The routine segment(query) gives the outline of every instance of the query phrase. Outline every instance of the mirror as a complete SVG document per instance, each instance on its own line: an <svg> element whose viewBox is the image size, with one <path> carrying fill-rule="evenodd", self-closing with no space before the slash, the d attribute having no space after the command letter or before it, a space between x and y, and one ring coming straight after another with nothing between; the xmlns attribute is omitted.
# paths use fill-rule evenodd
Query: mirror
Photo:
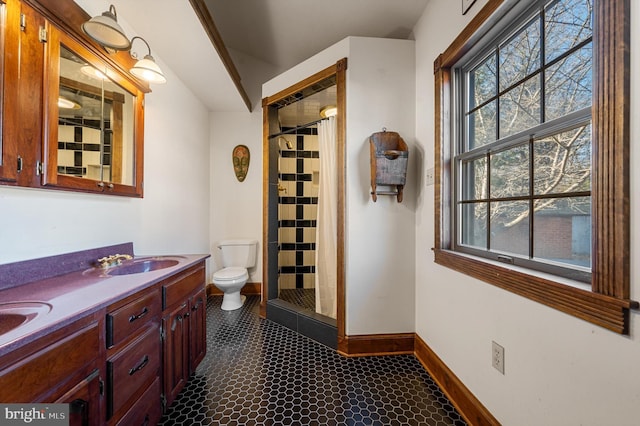
<svg viewBox="0 0 640 426"><path fill-rule="evenodd" d="M133 185L134 171L134 131L134 96L113 82L103 73L63 45L60 49L60 60L58 132L58 141L57 170L60 174L104 182Z"/></svg>
<svg viewBox="0 0 640 426"><path fill-rule="evenodd" d="M46 150L49 163L46 168L45 184L68 189L138 196L142 196L142 106L143 94L120 73L107 66L100 58L70 37L58 31L52 31L52 38L49 42L49 82L48 101L49 109Z"/></svg>

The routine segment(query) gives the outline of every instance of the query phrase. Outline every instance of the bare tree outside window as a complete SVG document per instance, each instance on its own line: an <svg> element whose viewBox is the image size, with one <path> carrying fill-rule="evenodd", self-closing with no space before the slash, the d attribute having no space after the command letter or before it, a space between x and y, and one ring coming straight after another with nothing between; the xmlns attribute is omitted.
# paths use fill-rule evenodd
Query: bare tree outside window
<svg viewBox="0 0 640 426"><path fill-rule="evenodd" d="M513 31L496 42L494 48L464 73L462 91L465 95L464 133L457 150L456 167L459 184L457 217L459 242L460 246L491 253L500 253L540 262L564 265L570 269L591 270L591 167L592 145L591 122L592 88L592 0L553 0L541 5L536 14Z"/></svg>

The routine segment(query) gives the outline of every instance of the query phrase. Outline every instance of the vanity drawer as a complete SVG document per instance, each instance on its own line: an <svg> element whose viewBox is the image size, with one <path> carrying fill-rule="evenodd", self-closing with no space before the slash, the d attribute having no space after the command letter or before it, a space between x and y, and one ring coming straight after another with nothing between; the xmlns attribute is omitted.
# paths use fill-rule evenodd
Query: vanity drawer
<svg viewBox="0 0 640 426"><path fill-rule="evenodd" d="M202 262L197 265L188 269L183 273L179 275L174 279L162 284L162 309L164 310L176 303L183 302L193 292L197 289L204 288L205 280L205 273L204 262Z"/></svg>
<svg viewBox="0 0 640 426"><path fill-rule="evenodd" d="M160 386L160 379L159 376L136 402L116 424L117 426L140 425L155 425L160 421L162 413L162 408L160 402L161 389Z"/></svg>
<svg viewBox="0 0 640 426"><path fill-rule="evenodd" d="M151 319L157 319L161 311L161 303L158 289L145 292L145 294L131 302L113 311L106 314L106 340L107 348L113 347L126 339L143 326Z"/></svg>
<svg viewBox="0 0 640 426"><path fill-rule="evenodd" d="M94 370L99 367L100 346L102 345L101 333L104 327L101 321L94 321L95 316L90 316L50 334L18 350L29 355L15 362L9 361L7 367L5 359L10 357L0 357L0 403L18 403L50 401L58 398L82 381Z"/></svg>
<svg viewBox="0 0 640 426"><path fill-rule="evenodd" d="M159 326L158 322L150 322L138 337L116 354L107 360L108 390L108 417L116 413L139 391L150 384L159 375L161 345L160 341Z"/></svg>

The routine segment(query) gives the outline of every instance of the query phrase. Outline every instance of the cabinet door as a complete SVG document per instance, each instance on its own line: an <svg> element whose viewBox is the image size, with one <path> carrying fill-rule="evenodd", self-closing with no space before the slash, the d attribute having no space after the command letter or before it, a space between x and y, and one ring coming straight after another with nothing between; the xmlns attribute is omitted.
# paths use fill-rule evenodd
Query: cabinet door
<svg viewBox="0 0 640 426"><path fill-rule="evenodd" d="M189 372L189 305L186 300L184 303L179 305L163 318L163 329L165 338L164 343L164 389L167 408L171 404L185 385L188 379Z"/></svg>
<svg viewBox="0 0 640 426"><path fill-rule="evenodd" d="M20 7L17 0L0 1L0 59L0 94L0 118L2 122L0 137L0 181L11 182L16 181L18 163L17 154L17 124L18 114L16 102L18 90L16 85L10 83L18 79L19 71L18 56L20 37Z"/></svg>
<svg viewBox="0 0 640 426"><path fill-rule="evenodd" d="M4 36L1 43L4 60L0 68L3 84L0 93L2 97L2 136L0 140L0 181L8 182L22 186L40 186L37 164L42 158L42 126L38 125L43 120L43 72L45 65L45 46L43 34L48 24L42 16L26 3L13 0L9 0L2 4L3 12L1 28Z"/></svg>
<svg viewBox="0 0 640 426"><path fill-rule="evenodd" d="M101 415L102 401L100 393L101 381L100 372L97 368L85 379L70 391L57 400L56 403L69 403L69 426L76 426L99 425L103 416Z"/></svg>
<svg viewBox="0 0 640 426"><path fill-rule="evenodd" d="M190 367L189 372L193 373L204 357L206 353L206 293L204 289L202 289L191 298L190 331Z"/></svg>

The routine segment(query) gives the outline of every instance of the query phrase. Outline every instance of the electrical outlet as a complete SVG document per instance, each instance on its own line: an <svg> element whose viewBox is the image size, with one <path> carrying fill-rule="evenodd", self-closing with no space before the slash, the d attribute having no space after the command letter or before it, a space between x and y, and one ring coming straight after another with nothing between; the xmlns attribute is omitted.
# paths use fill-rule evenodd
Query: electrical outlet
<svg viewBox="0 0 640 426"><path fill-rule="evenodd" d="M493 341L492 342L492 366L504 375L504 348L500 345Z"/></svg>
<svg viewBox="0 0 640 426"><path fill-rule="evenodd" d="M426 184L427 186L434 185L434 168L430 168L426 170Z"/></svg>

